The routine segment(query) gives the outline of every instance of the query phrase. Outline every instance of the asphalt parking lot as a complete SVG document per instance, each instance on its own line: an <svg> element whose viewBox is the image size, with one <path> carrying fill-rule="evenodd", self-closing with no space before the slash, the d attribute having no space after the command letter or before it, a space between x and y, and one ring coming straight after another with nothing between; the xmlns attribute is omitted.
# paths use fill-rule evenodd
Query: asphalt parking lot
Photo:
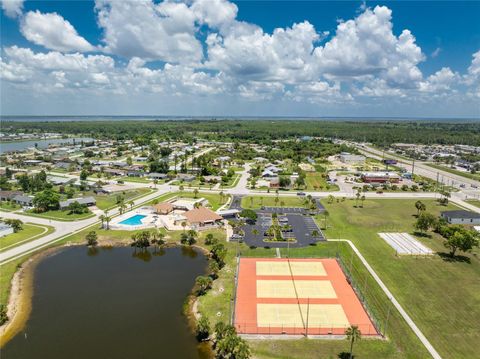
<svg viewBox="0 0 480 359"><path fill-rule="evenodd" d="M297 242L264 242L265 237L264 234L267 229L272 225L272 220L271 213L259 212L255 225L246 224L242 228L245 234L244 241L247 245L251 246L262 247L281 248L289 246L293 248L296 247L304 247L325 239L320 229L316 224L312 217L297 213L288 213L283 215L279 215L278 218L282 225L285 224L289 224L292 228L292 232L284 232L284 238L295 238ZM311 234L315 231L319 232L319 236L315 237ZM255 228L259 233L253 234Z"/></svg>
<svg viewBox="0 0 480 359"><path fill-rule="evenodd" d="M260 213L296 213L301 214L306 213L306 209L305 208L295 207L270 207L266 206L257 211Z"/></svg>

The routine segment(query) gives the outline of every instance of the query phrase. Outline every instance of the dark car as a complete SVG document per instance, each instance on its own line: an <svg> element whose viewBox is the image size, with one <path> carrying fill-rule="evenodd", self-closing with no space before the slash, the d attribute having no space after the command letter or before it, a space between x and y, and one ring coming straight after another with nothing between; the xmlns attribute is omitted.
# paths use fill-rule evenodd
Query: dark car
<svg viewBox="0 0 480 359"><path fill-rule="evenodd" d="M307 194L304 192L297 192L297 196L304 196Z"/></svg>

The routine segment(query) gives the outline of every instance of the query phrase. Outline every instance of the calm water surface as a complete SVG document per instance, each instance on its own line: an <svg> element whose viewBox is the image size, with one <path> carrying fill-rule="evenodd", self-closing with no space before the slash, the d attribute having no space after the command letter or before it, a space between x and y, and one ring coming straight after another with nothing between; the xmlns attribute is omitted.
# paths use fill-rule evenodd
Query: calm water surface
<svg viewBox="0 0 480 359"><path fill-rule="evenodd" d="M65 139L53 139L41 140L39 139L35 140L19 141L3 143L0 143L0 153L3 153L15 151L22 151L28 149L26 148L35 147L35 143L39 149L47 148L51 144L73 144L75 139L75 143L79 144L83 141L86 142L90 142L93 140L90 138L67 138Z"/></svg>
<svg viewBox="0 0 480 359"><path fill-rule="evenodd" d="M170 248L154 253L153 248L149 253L135 256L132 248L99 249L93 252L84 247L71 247L43 260L35 270L33 304L32 312L24 330L10 341L2 350L1 359L46 358L50 359L79 358L101 359L140 358L207 358L207 354L201 353L182 313L182 306L194 283L195 277L205 272L206 260L201 253L189 248Z"/></svg>

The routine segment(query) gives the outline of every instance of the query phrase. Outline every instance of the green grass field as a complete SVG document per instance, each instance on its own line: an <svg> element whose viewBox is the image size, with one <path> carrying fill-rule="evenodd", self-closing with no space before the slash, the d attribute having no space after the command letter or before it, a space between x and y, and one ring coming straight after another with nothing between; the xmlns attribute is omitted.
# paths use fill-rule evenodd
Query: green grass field
<svg viewBox="0 0 480 359"><path fill-rule="evenodd" d="M330 214L328 220L328 229L324 232L328 238L337 238L350 239L357 247L440 354L446 358L471 358L477 355L474 343L478 343L480 339L477 319L480 315L480 280L480 261L478 257L478 249L472 254L466 255L470 262L452 262L443 260L439 255L431 258L396 257L393 249L376 234L383 231L412 233L416 210L414 206L415 200L386 200L366 200L363 208L354 208L355 201L348 201L330 204L324 203ZM442 239L434 233L431 238L423 237L418 239L435 251L445 252ZM437 215L444 209L454 209L453 204L447 207L439 206L434 200L422 200L427 206L427 211ZM317 219L323 226L323 215Z"/></svg>
<svg viewBox="0 0 480 359"><path fill-rule="evenodd" d="M136 188L138 189L127 190L127 191L109 194L93 195L97 202L96 206L100 209L104 210L113 208L113 207L117 206L116 199L117 201L117 196L123 196L124 200L127 205L130 200L143 196L151 192L152 190L148 188Z"/></svg>
<svg viewBox="0 0 480 359"><path fill-rule="evenodd" d="M95 215L91 212L79 214L69 214L69 210L51 210L46 212L40 213L36 213L31 210L21 213L29 216L49 219L61 221L73 221L80 220L93 217Z"/></svg>
<svg viewBox="0 0 480 359"><path fill-rule="evenodd" d="M347 201L325 205L329 211L327 237L350 239L356 246L427 337L444 358L472 358L476 356L476 344L480 338L476 319L479 315L480 287L480 263L476 253L468 256L471 262L446 262L439 257L425 258L396 257L394 251L376 234L381 231L401 231L412 232L415 212L414 200L366 200L363 208L354 208L355 201ZM199 298L198 309L201 313L208 316L212 325L219 320L228 321L231 310L230 299L233 294L236 263L235 255L238 249L242 256L275 257L275 250L262 248L250 249L244 244L224 242L228 250L225 267L221 270L212 290ZM429 358L428 354L396 310L392 309L388 323L388 340L363 339L354 345L356 358ZM349 346L346 340L300 340L249 340L253 357L265 359L282 358L338 358L342 352L348 352ZM289 250L289 257L332 257L338 253L344 258L351 258L354 278L360 279L368 306L377 318L383 318L389 301L367 272L356 256L351 256L351 251L346 243L328 242L304 248ZM22 259L0 267L0 302L5 303L8 297L9 283L17 266ZM108 231L95 229L101 240L128 241L133 231ZM441 239L435 235L419 239L436 251L444 251ZM436 214L445 209L453 209L453 204L447 207L439 206L432 200L422 200L427 206L427 211ZM91 228L69 237L54 245L70 242L85 242L84 236ZM178 241L181 231L167 233L170 241ZM223 241L226 235L223 231L215 230L213 235ZM204 239L207 232L203 232L199 239L199 244L204 246ZM159 200L164 200L180 193L162 195ZM200 194L201 197L213 196L219 200L218 194ZM182 197L193 197L193 193L183 192ZM302 201L296 197L284 197L291 200ZM286 249L281 249L282 258L286 255ZM265 197L263 201L272 200L275 197ZM253 204L259 205L258 195ZM323 224L323 215L317 219Z"/></svg>
<svg viewBox="0 0 480 359"><path fill-rule="evenodd" d="M465 202L467 202L479 208L480 208L480 200L470 199Z"/></svg>
<svg viewBox="0 0 480 359"><path fill-rule="evenodd" d="M21 208L21 206L15 203L11 202L4 201L0 201L0 208L1 210L9 212L17 210Z"/></svg>
<svg viewBox="0 0 480 359"><path fill-rule="evenodd" d="M13 233L4 237L0 238L0 252L7 249L14 247L16 245L22 244L32 240L48 234L54 231L53 227L33 224L29 223L25 223L22 230L16 233Z"/></svg>
<svg viewBox="0 0 480 359"><path fill-rule="evenodd" d="M116 180L120 180L125 182L142 183L152 183L154 182L149 179L144 177L132 177L124 176L126 177L122 177L116 178Z"/></svg>
<svg viewBox="0 0 480 359"><path fill-rule="evenodd" d="M428 163L427 166L437 169L442 170L446 172L461 176L467 178L475 180L480 180L480 174L476 173L477 174L473 174L469 172L466 172L455 169L453 169L447 166L444 166L431 163Z"/></svg>
<svg viewBox="0 0 480 359"><path fill-rule="evenodd" d="M196 197L197 198L205 198L209 203L212 209L212 210L216 210L226 203L227 199L226 194L223 198L223 202L219 194L215 193L203 192L199 192ZM165 201L174 197L185 198L195 198L195 195L193 192L189 192L185 191L181 192L175 192L162 195L153 200L148 203L151 204L155 201L160 202Z"/></svg>
<svg viewBox="0 0 480 359"><path fill-rule="evenodd" d="M338 191L339 189L337 185L329 185L327 182L325 178L323 178L321 173L315 172L307 172L305 182L306 182L306 186L305 190L310 191Z"/></svg>
<svg viewBox="0 0 480 359"><path fill-rule="evenodd" d="M279 197L277 203L275 200L276 196L247 196L242 198L241 202L241 206L246 209L258 209L262 206L291 207L304 207L304 198L299 196L287 196Z"/></svg>

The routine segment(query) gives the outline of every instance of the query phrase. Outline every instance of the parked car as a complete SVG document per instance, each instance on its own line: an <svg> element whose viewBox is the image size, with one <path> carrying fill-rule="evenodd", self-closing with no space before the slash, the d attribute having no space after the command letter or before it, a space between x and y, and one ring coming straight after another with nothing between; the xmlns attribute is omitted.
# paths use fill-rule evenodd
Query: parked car
<svg viewBox="0 0 480 359"><path fill-rule="evenodd" d="M297 196L304 196L307 194L304 192L297 192Z"/></svg>

